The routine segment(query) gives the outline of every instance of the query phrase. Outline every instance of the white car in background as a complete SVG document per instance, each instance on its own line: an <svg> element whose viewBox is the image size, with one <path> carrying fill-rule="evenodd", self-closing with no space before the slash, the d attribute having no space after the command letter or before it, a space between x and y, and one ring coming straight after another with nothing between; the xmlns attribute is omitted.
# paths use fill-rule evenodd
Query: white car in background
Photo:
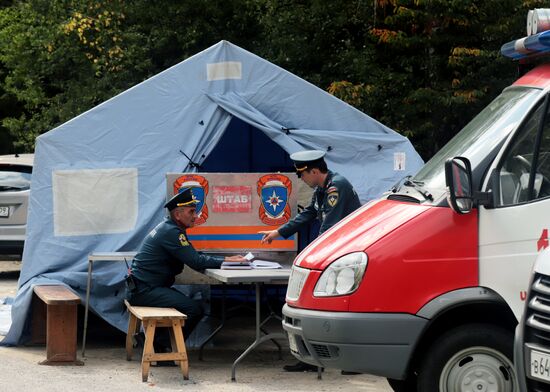
<svg viewBox="0 0 550 392"><path fill-rule="evenodd" d="M14 155L6 155L0 156L0 254L22 254L26 231L27 213L34 156L34 154L16 154Z"/></svg>

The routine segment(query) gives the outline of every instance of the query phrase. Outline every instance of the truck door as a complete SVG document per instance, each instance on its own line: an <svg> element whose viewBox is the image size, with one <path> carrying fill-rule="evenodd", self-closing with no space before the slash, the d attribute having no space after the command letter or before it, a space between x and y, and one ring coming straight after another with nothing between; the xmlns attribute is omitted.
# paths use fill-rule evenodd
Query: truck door
<svg viewBox="0 0 550 392"><path fill-rule="evenodd" d="M494 290L500 294L511 307L518 320L523 310L523 304L532 265L539 250L537 244L550 227L550 129L549 100L548 94L528 115L506 145L493 165L493 179L485 181L486 189L492 188L496 204L490 208L479 207L479 279L480 285Z"/></svg>

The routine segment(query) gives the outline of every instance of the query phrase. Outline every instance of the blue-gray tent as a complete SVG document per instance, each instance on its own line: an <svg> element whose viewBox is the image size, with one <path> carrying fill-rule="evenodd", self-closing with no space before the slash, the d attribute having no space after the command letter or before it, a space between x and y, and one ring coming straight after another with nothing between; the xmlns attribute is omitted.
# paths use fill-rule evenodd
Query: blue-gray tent
<svg viewBox="0 0 550 392"><path fill-rule="evenodd" d="M306 149L327 150L326 160L331 169L346 176L357 190L363 203L377 197L405 175L414 175L424 163L407 139L333 96L277 66L226 41L221 42L145 81L37 138L27 232L18 292L12 308L12 326L2 344L20 344L28 337L32 288L38 284L66 284L84 300L87 280L88 254L92 252L132 251L138 248L143 238L163 217L166 194L165 173L173 172L207 171L214 172L267 172L291 168L287 154ZM125 268L118 263L96 263L90 309L121 331L126 329L128 320L122 305Z"/></svg>

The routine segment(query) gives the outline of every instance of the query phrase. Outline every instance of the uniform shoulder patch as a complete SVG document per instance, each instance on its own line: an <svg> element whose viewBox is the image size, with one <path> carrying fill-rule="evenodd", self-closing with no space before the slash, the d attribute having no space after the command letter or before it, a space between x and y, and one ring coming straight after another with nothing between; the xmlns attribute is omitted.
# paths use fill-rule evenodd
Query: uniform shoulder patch
<svg viewBox="0 0 550 392"><path fill-rule="evenodd" d="M337 192L338 190L336 186L330 186L327 190L326 192L328 193Z"/></svg>
<svg viewBox="0 0 550 392"><path fill-rule="evenodd" d="M184 246L189 246L189 243L185 235L186 234L181 233L179 236L179 241L181 245L181 246L186 247Z"/></svg>
<svg viewBox="0 0 550 392"><path fill-rule="evenodd" d="M327 201L330 207L334 207L338 202L339 196L338 192L336 190L331 192L329 192L327 197Z"/></svg>

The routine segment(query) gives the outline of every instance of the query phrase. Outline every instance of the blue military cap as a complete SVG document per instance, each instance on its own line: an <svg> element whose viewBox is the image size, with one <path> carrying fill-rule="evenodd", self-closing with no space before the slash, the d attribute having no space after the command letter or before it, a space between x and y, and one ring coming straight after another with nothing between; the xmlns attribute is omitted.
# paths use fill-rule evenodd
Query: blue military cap
<svg viewBox="0 0 550 392"><path fill-rule="evenodd" d="M299 177L303 171L309 168L314 167L319 163L324 161L325 152L321 150L305 150L307 151L302 151L291 154L290 157L294 162L296 173Z"/></svg>
<svg viewBox="0 0 550 392"><path fill-rule="evenodd" d="M199 203L200 201L196 199L193 193L192 188L180 188L177 194L172 197L164 206L166 208L170 211L178 207L195 205Z"/></svg>

